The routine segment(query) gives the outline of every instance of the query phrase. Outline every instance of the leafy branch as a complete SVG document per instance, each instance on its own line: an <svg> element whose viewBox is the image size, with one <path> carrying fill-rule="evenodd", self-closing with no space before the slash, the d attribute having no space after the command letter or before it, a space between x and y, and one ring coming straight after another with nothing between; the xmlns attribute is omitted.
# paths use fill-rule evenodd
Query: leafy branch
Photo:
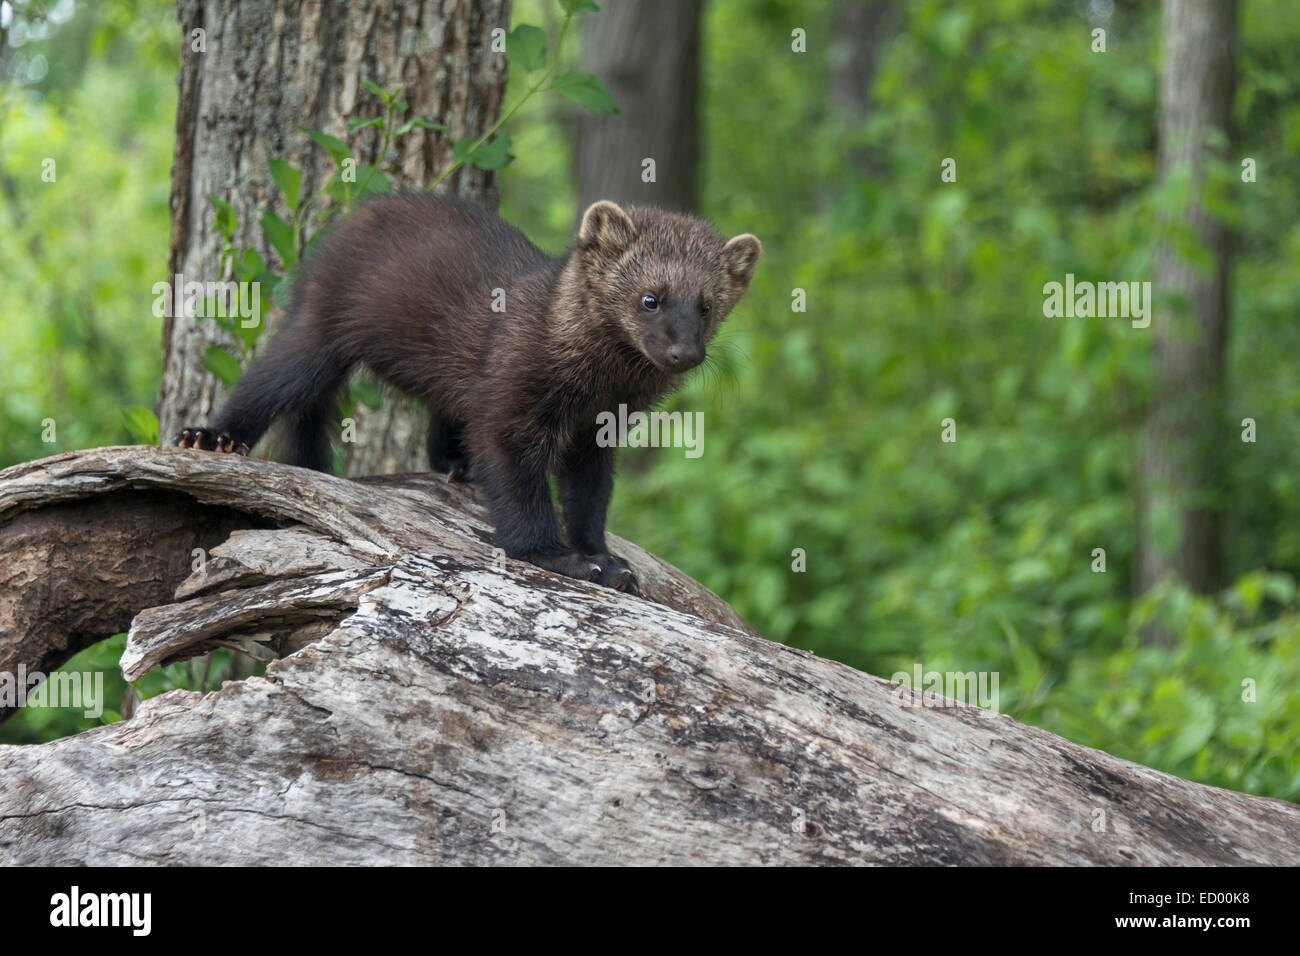
<svg viewBox="0 0 1300 956"><path fill-rule="evenodd" d="M560 92L596 112L617 112L617 106L605 87L594 75L579 71L570 71L555 78L549 86L545 85L555 70L565 37L575 17L598 9L592 0L561 0L565 15L555 47L548 60L546 35L542 30L529 24L520 24L506 36L505 55L510 64L519 68L529 75L541 71L538 77L515 103L478 140L468 137L458 140L453 146L455 161L434 180L430 188L435 188L467 162L484 169L498 169L514 158L509 153L510 139L505 132L487 148L484 144L505 125L530 98L545 89Z"/></svg>

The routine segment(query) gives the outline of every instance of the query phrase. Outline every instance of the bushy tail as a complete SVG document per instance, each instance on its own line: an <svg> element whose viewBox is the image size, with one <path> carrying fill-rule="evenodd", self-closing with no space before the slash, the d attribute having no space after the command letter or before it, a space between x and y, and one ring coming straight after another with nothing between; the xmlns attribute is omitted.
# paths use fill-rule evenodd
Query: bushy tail
<svg viewBox="0 0 1300 956"><path fill-rule="evenodd" d="M274 420L281 420L285 426L280 456L287 463L324 471L330 468L331 456L329 436L337 411L337 395L348 371L347 364L339 360L327 343L314 340L307 326L291 320L280 330L238 383L234 392L211 426L213 431L226 434L252 448L263 436Z"/></svg>

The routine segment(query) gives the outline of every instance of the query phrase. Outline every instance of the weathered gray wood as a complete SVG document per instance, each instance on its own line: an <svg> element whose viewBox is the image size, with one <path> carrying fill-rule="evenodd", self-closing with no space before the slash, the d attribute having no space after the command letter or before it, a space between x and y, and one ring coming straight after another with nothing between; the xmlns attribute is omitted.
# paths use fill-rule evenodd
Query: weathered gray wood
<svg viewBox="0 0 1300 956"><path fill-rule="evenodd" d="M15 673L20 665L30 671L50 672L76 653L106 637L126 630L137 610L170 601L177 584L189 574L194 548L210 548L253 523L247 514L203 505L181 492L124 488L97 497L94 509L69 501L14 513L0 521L0 673ZM0 721L11 715L12 709L0 705Z"/></svg>
<svg viewBox="0 0 1300 956"><path fill-rule="evenodd" d="M200 639L271 639L313 629L311 642L254 677L205 695L174 691L141 703L132 719L50 744L0 748L0 859L4 864L116 863L580 863L1271 864L1300 862L1300 807L1191 783L1076 745L1038 729L935 698L774 643L725 622L725 605L669 567L649 558L677 595L661 590L639 556L630 555L651 597L673 599L677 608L562 578L512 560L496 567L490 537L466 489L420 475L354 482L230 456L137 447L72 453L0 472L0 525L76 501L88 509L114 507L123 488L165 489L281 527L235 530L173 603L137 612L131 634L135 654L151 652L162 634L185 641L187 617Z"/></svg>

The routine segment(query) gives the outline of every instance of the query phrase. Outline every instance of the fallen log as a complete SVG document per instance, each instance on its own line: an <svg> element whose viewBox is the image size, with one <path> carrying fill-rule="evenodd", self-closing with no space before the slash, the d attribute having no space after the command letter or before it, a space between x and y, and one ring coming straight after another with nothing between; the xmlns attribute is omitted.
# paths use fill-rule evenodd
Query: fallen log
<svg viewBox="0 0 1300 956"><path fill-rule="evenodd" d="M1300 862L1300 806L1195 784L1081 746L1007 718L949 702L762 639L723 601L669 565L623 541L611 542L639 574L644 598L566 579L501 556L471 490L425 474L352 481L234 456L134 447L70 453L0 471L0 671L56 667L79 649L130 626L122 671L133 680L155 665L237 642L260 644L279 656L260 677L228 682L212 694L172 691L142 702L130 719L48 744L0 747L0 860L7 864L862 864L1279 864Z"/></svg>

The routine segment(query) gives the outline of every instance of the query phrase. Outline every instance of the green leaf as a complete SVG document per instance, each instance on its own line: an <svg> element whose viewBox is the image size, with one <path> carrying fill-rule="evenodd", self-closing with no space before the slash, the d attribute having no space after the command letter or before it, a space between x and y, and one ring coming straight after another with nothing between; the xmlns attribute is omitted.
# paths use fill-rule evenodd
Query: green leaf
<svg viewBox="0 0 1300 956"><path fill-rule="evenodd" d="M352 190L356 184L344 182L340 173L336 173L326 184L324 192L339 203L345 205L350 203Z"/></svg>
<svg viewBox="0 0 1300 956"><path fill-rule="evenodd" d="M279 298L276 292L284 282L283 277L269 271L264 271L257 276L255 280L259 283L260 305L260 312L262 319L254 329L242 329L245 348L250 349L255 345L257 340L265 330L267 325L266 317L272 305L279 305ZM288 308L287 304L281 308Z"/></svg>
<svg viewBox="0 0 1300 956"><path fill-rule="evenodd" d="M471 137L462 138L453 144L453 152L456 158L485 170L494 170L506 166L513 158L509 151L511 144L509 134L503 129L492 142L473 149L476 140Z"/></svg>
<svg viewBox="0 0 1300 956"><path fill-rule="evenodd" d="M273 302L282 309L286 310L290 307L293 287L296 276L296 269L290 269L284 277L276 277L276 281L271 290L271 297Z"/></svg>
<svg viewBox="0 0 1300 956"><path fill-rule="evenodd" d="M209 346L206 351L203 364L205 369L213 374L228 386L233 385L240 378L242 371L239 361L226 350L218 346Z"/></svg>
<svg viewBox="0 0 1300 956"><path fill-rule="evenodd" d="M214 297L207 297L204 301L200 318L211 320L222 329L235 335L235 322L231 315L222 313L228 303L218 306L218 300Z"/></svg>
<svg viewBox="0 0 1300 956"><path fill-rule="evenodd" d="M373 383L365 381L357 381L352 384L351 389L352 397L372 409L377 410L383 406L382 393Z"/></svg>
<svg viewBox="0 0 1300 956"><path fill-rule="evenodd" d="M270 210L265 210L260 221L262 229L268 240L280 255L286 268L291 268L298 260L298 255L295 243L293 229L276 214Z"/></svg>
<svg viewBox="0 0 1300 956"><path fill-rule="evenodd" d="M404 88L401 84L389 91L386 91L377 84L371 81L367 80L361 83L364 88L378 97L387 105L391 105Z"/></svg>
<svg viewBox="0 0 1300 956"><path fill-rule="evenodd" d="M396 135L404 135L416 127L441 132L448 132L448 128L444 125L417 117L403 123L396 131Z"/></svg>
<svg viewBox="0 0 1300 956"><path fill-rule="evenodd" d="M1191 688L1180 688L1180 697L1183 703L1183 710L1177 721L1178 730L1167 746L1165 758L1169 765L1176 765L1202 750L1213 734L1216 724L1216 715L1212 701L1204 694Z"/></svg>
<svg viewBox="0 0 1300 956"><path fill-rule="evenodd" d="M372 81L367 80L362 82L363 87L378 97L386 103L391 102L391 97L396 94L390 94L384 90Z"/></svg>
<svg viewBox="0 0 1300 956"><path fill-rule="evenodd" d="M618 109L614 99L598 78L591 74L574 70L555 77L549 87L569 97L593 112L604 112L617 113Z"/></svg>
<svg viewBox="0 0 1300 956"><path fill-rule="evenodd" d="M304 249L304 255L310 252L318 242L320 242L327 234L327 230L322 228L315 231L308 240ZM327 215L332 215L336 212L338 207L329 207L326 211Z"/></svg>
<svg viewBox="0 0 1300 956"><path fill-rule="evenodd" d="M366 196L391 192L392 188L391 178L377 170L370 175L370 167L367 163L358 167L358 183L365 182L365 187L362 195Z"/></svg>
<svg viewBox="0 0 1300 956"><path fill-rule="evenodd" d="M159 443L159 423L157 417L151 409L141 406L132 406L121 410L126 427L132 437L137 443L155 445Z"/></svg>
<svg viewBox="0 0 1300 956"><path fill-rule="evenodd" d="M237 217L230 204L215 196L211 196L210 201L216 211L216 215L213 230L229 240L237 227Z"/></svg>
<svg viewBox="0 0 1300 956"><path fill-rule="evenodd" d="M383 117L373 117L368 119L361 117L353 117L348 120L348 131L350 135L360 129L372 127L381 127L383 124Z"/></svg>
<svg viewBox="0 0 1300 956"><path fill-rule="evenodd" d="M546 36L542 30L529 24L520 24L506 36L505 56L511 64L519 67L527 72L533 72L545 65L547 43Z"/></svg>
<svg viewBox="0 0 1300 956"><path fill-rule="evenodd" d="M242 281L258 280L259 276L267 270L266 264L256 249L248 248L244 252L239 264L240 276Z"/></svg>
<svg viewBox="0 0 1300 956"><path fill-rule="evenodd" d="M270 158L268 162L269 171L273 180L281 192L290 211L296 211L299 203L300 193L301 174L297 169L288 163L278 158Z"/></svg>
<svg viewBox="0 0 1300 956"><path fill-rule="evenodd" d="M258 310L256 316L257 321L253 324L246 324L247 320L255 317L232 316L230 320L230 330L235 337L239 339L246 355L250 352L261 334L266 324L266 311L265 302L268 290L260 278L256 280L259 284L258 290ZM271 276L270 272L262 275Z"/></svg>
<svg viewBox="0 0 1300 956"><path fill-rule="evenodd" d="M600 8L591 0L560 0L561 6L567 14L575 16L590 12L597 12Z"/></svg>
<svg viewBox="0 0 1300 956"><path fill-rule="evenodd" d="M351 152L348 146L335 137L322 131L308 129L300 126L301 131L307 134L309 138L327 152L337 165L341 166L344 160L351 158Z"/></svg>

